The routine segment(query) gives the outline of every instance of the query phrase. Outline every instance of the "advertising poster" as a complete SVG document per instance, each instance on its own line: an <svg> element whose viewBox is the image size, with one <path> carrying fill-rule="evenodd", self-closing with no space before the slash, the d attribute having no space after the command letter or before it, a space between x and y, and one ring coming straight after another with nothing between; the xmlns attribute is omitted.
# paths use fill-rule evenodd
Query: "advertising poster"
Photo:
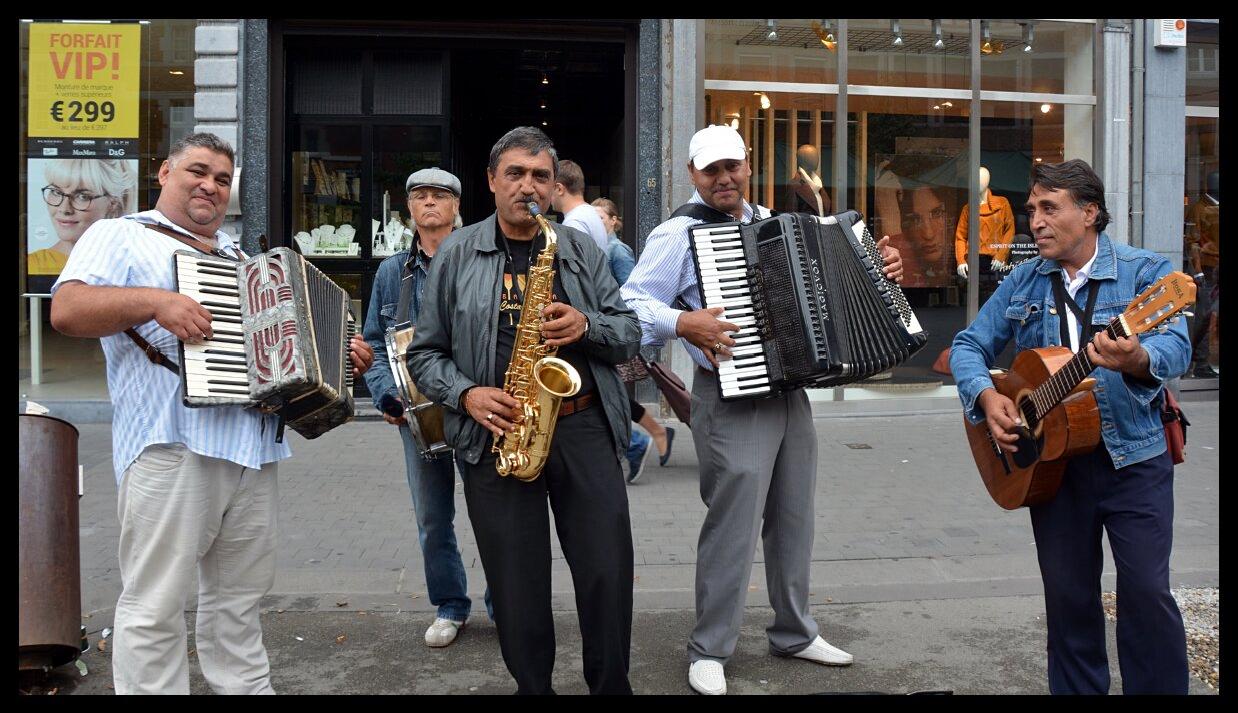
<svg viewBox="0 0 1238 713"><path fill-rule="evenodd" d="M43 290L48 279L59 274L79 237L97 220L117 217L138 210L139 109L141 60L141 26L135 23L86 24L64 23L34 23L30 25L28 106L27 217L27 274L31 277L30 289Z"/></svg>
<svg viewBox="0 0 1238 713"><path fill-rule="evenodd" d="M30 26L28 135L32 137L74 139L139 138L140 46L142 33L138 24L90 24L35 23Z"/></svg>
<svg viewBox="0 0 1238 713"><path fill-rule="evenodd" d="M114 218L137 211L138 159L78 158L28 159L27 226L27 273L32 276L54 276L59 274L76 242L91 224L103 218Z"/></svg>

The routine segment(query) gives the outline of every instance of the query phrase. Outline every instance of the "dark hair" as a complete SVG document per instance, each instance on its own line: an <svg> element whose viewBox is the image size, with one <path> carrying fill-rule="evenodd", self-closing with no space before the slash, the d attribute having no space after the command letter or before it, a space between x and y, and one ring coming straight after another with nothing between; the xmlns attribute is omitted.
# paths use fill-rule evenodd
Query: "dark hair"
<svg viewBox="0 0 1238 713"><path fill-rule="evenodd" d="M225 156L235 165L235 153L233 148L225 141L215 134L206 132L191 133L175 142L171 147L168 154L168 160L170 164L175 164L179 159L181 155L192 148L205 148Z"/></svg>
<svg viewBox="0 0 1238 713"><path fill-rule="evenodd" d="M1103 182L1089 164L1079 159L1074 159L1056 164L1033 164L1031 175L1031 188L1038 187L1047 190L1067 190L1071 198L1080 209L1091 203L1097 205L1098 211L1094 226L1098 234L1102 232L1111 220L1106 208Z"/></svg>
<svg viewBox="0 0 1238 713"><path fill-rule="evenodd" d="M564 159L559 161L559 166L557 176L557 182L563 185L564 189L571 195L582 195L584 191L585 183L583 172L580 166L573 161Z"/></svg>
<svg viewBox="0 0 1238 713"><path fill-rule="evenodd" d="M495 143L491 150L489 158L488 171L492 174L496 173L500 156L505 152L514 148L521 148L533 155L537 155L543 151L548 151L553 165L555 178L559 171L559 161L551 139L542 131L534 127L516 127L508 132Z"/></svg>

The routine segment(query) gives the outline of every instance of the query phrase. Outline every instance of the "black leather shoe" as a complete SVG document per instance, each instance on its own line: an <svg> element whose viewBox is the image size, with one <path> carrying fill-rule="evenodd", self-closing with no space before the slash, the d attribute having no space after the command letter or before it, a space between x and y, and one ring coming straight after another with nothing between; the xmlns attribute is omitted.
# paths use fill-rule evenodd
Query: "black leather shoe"
<svg viewBox="0 0 1238 713"><path fill-rule="evenodd" d="M659 457L659 466L665 466L669 460L672 451L673 441L675 433L675 429L671 427L666 427L667 448L666 453Z"/></svg>

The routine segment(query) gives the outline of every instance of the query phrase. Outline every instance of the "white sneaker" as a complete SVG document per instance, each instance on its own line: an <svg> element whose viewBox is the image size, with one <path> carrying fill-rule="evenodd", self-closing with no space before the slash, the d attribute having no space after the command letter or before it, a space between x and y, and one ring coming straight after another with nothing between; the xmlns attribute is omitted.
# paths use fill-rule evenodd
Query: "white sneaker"
<svg viewBox="0 0 1238 713"><path fill-rule="evenodd" d="M846 652L831 645L818 635L809 646L792 656L824 665L833 666L850 666L853 662L853 656Z"/></svg>
<svg viewBox="0 0 1238 713"><path fill-rule="evenodd" d="M704 659L693 662L690 666L688 677L690 686L699 693L706 695L726 695L726 684L723 665L717 661Z"/></svg>
<svg viewBox="0 0 1238 713"><path fill-rule="evenodd" d="M425 634L425 643L431 647L445 647L452 643L456 638L460 629L464 626L464 622L438 617L427 630Z"/></svg>

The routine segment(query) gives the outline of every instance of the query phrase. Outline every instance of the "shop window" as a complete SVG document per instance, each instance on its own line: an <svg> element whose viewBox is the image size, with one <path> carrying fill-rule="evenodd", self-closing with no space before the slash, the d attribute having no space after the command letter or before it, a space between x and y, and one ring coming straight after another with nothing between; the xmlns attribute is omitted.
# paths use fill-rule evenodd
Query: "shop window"
<svg viewBox="0 0 1238 713"><path fill-rule="evenodd" d="M970 26L968 20L882 19L848 20L847 40L848 46L848 84L905 87L970 89ZM897 37L902 43L894 44Z"/></svg>
<svg viewBox="0 0 1238 713"><path fill-rule="evenodd" d="M443 73L443 57L441 53L418 54L394 54L376 53L374 57L374 83L373 114L442 115Z"/></svg>
<svg viewBox="0 0 1238 713"><path fill-rule="evenodd" d="M816 83L837 83L837 20L783 19L770 21L762 19L710 19L703 22L705 34L705 76L709 79L723 80Z"/></svg>
<svg viewBox="0 0 1238 713"><path fill-rule="evenodd" d="M1000 91L1089 95L1094 93L1093 59L1096 27L1093 23L1072 23L1037 20L983 20L982 24L981 53L981 89L988 91Z"/></svg>
<svg viewBox="0 0 1238 713"><path fill-rule="evenodd" d="M362 113L362 74L361 53L355 52L334 52L322 55L303 54L291 63L291 88L293 112L299 115L358 115Z"/></svg>
<svg viewBox="0 0 1238 713"><path fill-rule="evenodd" d="M365 217L361 207L362 141L360 126L320 126L301 128L297 134L292 155L292 231L297 248L304 254L311 256L357 257L360 253L361 241L365 236L359 233L369 227L362 222Z"/></svg>

